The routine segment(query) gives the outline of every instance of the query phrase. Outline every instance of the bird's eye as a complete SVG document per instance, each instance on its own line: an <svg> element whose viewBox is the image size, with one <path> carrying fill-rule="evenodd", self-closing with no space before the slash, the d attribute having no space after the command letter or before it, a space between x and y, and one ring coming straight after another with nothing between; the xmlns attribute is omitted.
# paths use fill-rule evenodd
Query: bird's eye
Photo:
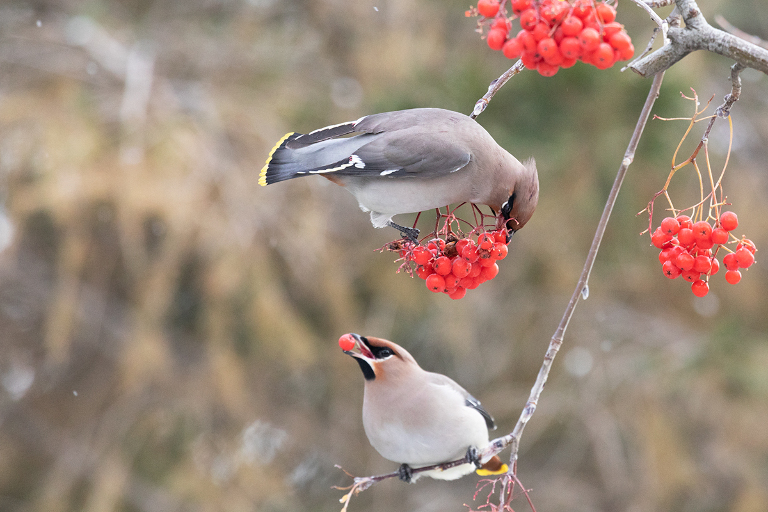
<svg viewBox="0 0 768 512"><path fill-rule="evenodd" d="M384 347L379 350L377 354L377 357L382 359L394 355L394 352L389 348Z"/></svg>
<svg viewBox="0 0 768 512"><path fill-rule="evenodd" d="M508 218L513 206L513 203L515 198L515 194L513 193L506 202L503 203L501 208L501 212L504 216Z"/></svg>

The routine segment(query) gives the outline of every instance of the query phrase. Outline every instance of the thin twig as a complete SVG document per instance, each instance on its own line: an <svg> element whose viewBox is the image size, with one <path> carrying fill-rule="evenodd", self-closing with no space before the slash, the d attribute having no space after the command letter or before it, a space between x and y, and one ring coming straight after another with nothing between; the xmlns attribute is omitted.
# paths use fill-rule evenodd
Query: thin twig
<svg viewBox="0 0 768 512"><path fill-rule="evenodd" d="M499 78L492 81L485 95L480 99L476 103L472 113L469 116L474 119L485 110L491 99L502 86L512 77L521 72L524 68L522 61L518 60L515 64L500 76Z"/></svg>

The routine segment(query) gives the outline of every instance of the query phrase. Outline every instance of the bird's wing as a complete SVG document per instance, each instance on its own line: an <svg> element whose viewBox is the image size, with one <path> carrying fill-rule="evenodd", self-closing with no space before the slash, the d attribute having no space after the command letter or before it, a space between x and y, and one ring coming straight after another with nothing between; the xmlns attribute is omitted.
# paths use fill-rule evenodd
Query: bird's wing
<svg viewBox="0 0 768 512"><path fill-rule="evenodd" d="M430 178L449 174L465 167L471 161L471 152L459 142L455 131L462 120L459 114L437 109L415 109L366 116L356 121L325 127L304 135L291 134L271 158L270 165L276 169L272 174L281 174L266 180L272 182L304 174L320 174L356 177L387 177L391 178L410 177ZM283 148L292 152L286 154Z"/></svg>
<svg viewBox="0 0 768 512"><path fill-rule="evenodd" d="M483 408L481 403L464 389L463 387L445 375L429 372L427 372L429 380L432 384L449 387L459 393L464 399L465 405L477 411L483 418L489 430L495 430L496 426L493 417Z"/></svg>

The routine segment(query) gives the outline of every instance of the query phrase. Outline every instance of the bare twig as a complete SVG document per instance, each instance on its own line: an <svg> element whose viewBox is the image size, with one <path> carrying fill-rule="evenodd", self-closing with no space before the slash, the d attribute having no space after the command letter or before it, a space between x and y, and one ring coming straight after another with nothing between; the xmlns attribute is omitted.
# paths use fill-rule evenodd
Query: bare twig
<svg viewBox="0 0 768 512"><path fill-rule="evenodd" d="M518 60L515 64L498 78L492 81L485 95L480 99L476 103L472 113L469 116L474 119L483 112L492 98L501 87L511 78L523 70L524 66L521 60Z"/></svg>

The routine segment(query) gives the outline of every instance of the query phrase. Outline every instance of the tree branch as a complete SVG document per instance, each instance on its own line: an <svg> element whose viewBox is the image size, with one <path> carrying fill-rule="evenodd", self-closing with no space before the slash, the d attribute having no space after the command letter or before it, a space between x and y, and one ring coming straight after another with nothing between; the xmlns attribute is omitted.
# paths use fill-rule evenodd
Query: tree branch
<svg viewBox="0 0 768 512"><path fill-rule="evenodd" d="M670 27L667 34L670 44L666 45L654 52L632 63L629 68L644 77L654 75L669 68L690 53L699 50L704 50L724 56L736 61L742 65L768 74L768 50L721 30L712 27L703 16L695 0L676 0L676 5L685 22L685 27Z"/></svg>

